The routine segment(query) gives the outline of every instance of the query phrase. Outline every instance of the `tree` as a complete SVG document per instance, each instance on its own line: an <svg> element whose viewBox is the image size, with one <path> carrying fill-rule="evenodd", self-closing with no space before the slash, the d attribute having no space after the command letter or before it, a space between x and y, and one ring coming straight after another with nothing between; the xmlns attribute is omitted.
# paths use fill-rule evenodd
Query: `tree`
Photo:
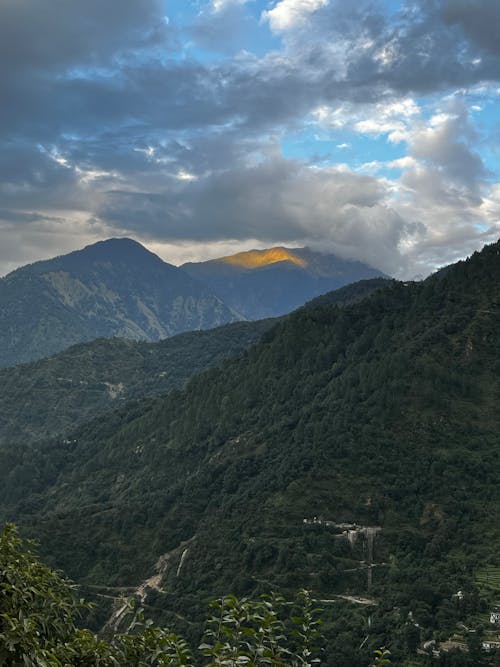
<svg viewBox="0 0 500 667"><path fill-rule="evenodd" d="M304 667L319 663L317 644L320 639L318 613L307 591L300 591L295 602L291 604L279 595L263 596L257 600L244 599L239 600L234 596L227 596L211 604L213 612L207 623L207 628L200 649L203 655L212 658L210 665L216 666L244 664L250 667L261 665L272 665L276 667Z"/></svg>
<svg viewBox="0 0 500 667"><path fill-rule="evenodd" d="M382 648L375 650L374 655L375 653L375 659L373 663L372 667L383 667L391 665L390 655L390 651L384 647L380 647Z"/></svg>
<svg viewBox="0 0 500 667"><path fill-rule="evenodd" d="M71 584L59 573L53 571L39 563L33 554L31 544L27 543L23 545L14 526L8 525L2 532L0 540L0 664L51 665L58 665L69 659L71 652L70 646L77 632L75 621L84 604L76 598Z"/></svg>
<svg viewBox="0 0 500 667"><path fill-rule="evenodd" d="M134 601L127 601L130 618L127 633L117 634L105 641L88 630L78 629L76 622L81 611L91 606L76 597L76 587L60 573L42 565L34 553L32 543L21 540L14 525L8 525L0 535L0 664L9 667L117 667L124 665L131 667L193 667L193 652L184 640L168 630L154 626L152 621L145 619L143 609L136 609ZM263 665L306 667L318 662L316 645L320 637L317 618L318 612L308 594L303 590L293 604L275 595L252 601L229 596L213 603L200 653L209 660L207 667L246 665L252 667Z"/></svg>

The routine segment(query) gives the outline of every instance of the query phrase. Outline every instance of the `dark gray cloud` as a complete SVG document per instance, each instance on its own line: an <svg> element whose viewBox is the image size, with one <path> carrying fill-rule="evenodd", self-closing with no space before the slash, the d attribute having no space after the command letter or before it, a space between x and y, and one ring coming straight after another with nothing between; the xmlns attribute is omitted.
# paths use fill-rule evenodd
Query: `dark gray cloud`
<svg viewBox="0 0 500 667"><path fill-rule="evenodd" d="M84 65L105 66L125 55L129 56L131 51L173 46L171 31L164 19L163 3L158 0L52 0L2 0L0 7L1 16L0 27L0 76L13 77L24 71L59 71L63 68L80 67Z"/></svg>
<svg viewBox="0 0 500 667"><path fill-rule="evenodd" d="M349 3L337 0L315 13L310 23L284 34L290 53L299 54L300 62L313 61L316 70L322 71L321 89L329 103L338 99L362 102L373 102L388 93L404 93L427 94L455 87L469 86L483 81L498 80L500 64L498 50L493 49L487 55L476 36L484 28L484 43L489 42L485 34L493 35L498 18L498 2L485 0L478 3L464 0L450 0L445 4L440 0L423 0L418 3L402 4L402 8L396 16L388 17L383 11L383 3L366 0L358 3ZM477 9L478 15L468 24L468 15ZM491 14L492 22L489 32L486 26ZM480 14L484 6L485 16Z"/></svg>
<svg viewBox="0 0 500 667"><path fill-rule="evenodd" d="M466 36L479 48L500 57L500 3L496 0L448 0L444 3L442 16L448 24L460 26Z"/></svg>
<svg viewBox="0 0 500 667"><path fill-rule="evenodd" d="M74 172L56 161L47 151L33 144L16 142L10 143L0 143L0 200L2 207L18 207L43 210L55 206L59 208L65 205L73 206L75 202L72 192L72 187L78 182Z"/></svg>
<svg viewBox="0 0 500 667"><path fill-rule="evenodd" d="M266 243L304 243L320 249L329 248L345 257L356 257L390 272L404 271L405 261L397 249L402 240L413 237L421 228L413 223L407 223L387 202L387 189L376 178L337 169L326 170L314 169L299 162L273 157L248 167L235 166L230 170L187 183L177 183L166 193L114 191L108 193L96 213L98 219L126 233L146 233L150 238L173 242L189 238L199 242L258 239Z"/></svg>
<svg viewBox="0 0 500 667"><path fill-rule="evenodd" d="M499 60L490 58L474 63L476 53L474 42L467 43L462 30L455 26L459 19L457 12L445 21L437 3L422 2L423 11L403 14L397 27L379 12L380 3L336 3L315 15L313 25L292 35L284 52L263 57L225 61L209 67L193 61L174 61L163 58L172 40L158 2L136 0L80 3L60 0L45 11L47 0L5 3L0 24L0 62L7 63L0 74L3 101L0 118L3 129L41 136L80 135L96 134L96 130L122 126L126 133L131 127L175 130L233 123L255 131L298 120L318 103L345 100L367 102L379 99L389 91L414 91L423 93L498 77ZM218 30L237 36L235 29L228 30L225 20L241 26L242 6L229 6L224 11L201 13L191 31L201 39L225 45ZM147 59L133 56L134 51L150 49ZM339 40L339 50L331 48Z"/></svg>
<svg viewBox="0 0 500 667"><path fill-rule="evenodd" d="M81 3L57 0L47 12L47 0L3 3L0 30L0 62L7 63L1 71L2 101L0 121L3 130L51 142L63 136L85 137L120 127L125 135L159 131L236 126L247 132L265 131L277 126L297 122L317 104L343 101L372 102L396 92L426 93L498 78L500 61L492 56L477 63L475 41L467 42L465 33L457 24L462 14L447 15L438 2L422 2L421 12L404 12L396 25L380 12L380 3L356 3L336 2L315 14L311 24L287 37L284 51L259 58L251 57L205 65L198 62L165 59L172 42L171 31L165 23L159 2L135 0ZM204 44L211 41L223 48L222 34L238 35L235 25L244 25L242 5L229 5L225 10L200 14L190 32Z"/></svg>

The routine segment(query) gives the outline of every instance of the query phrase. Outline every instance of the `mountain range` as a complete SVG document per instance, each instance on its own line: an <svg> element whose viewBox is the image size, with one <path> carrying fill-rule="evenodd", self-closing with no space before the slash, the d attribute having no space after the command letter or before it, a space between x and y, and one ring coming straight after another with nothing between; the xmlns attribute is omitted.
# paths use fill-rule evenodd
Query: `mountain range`
<svg viewBox="0 0 500 667"><path fill-rule="evenodd" d="M0 370L0 450L3 445L17 446L49 437L63 436L76 426L115 409L124 402L157 396L182 387L196 374L208 368L219 366L226 359L242 353L256 343L277 322L277 318L247 322L237 322L208 330L187 332L153 343L118 338L97 340L75 345L51 357ZM389 283L384 279L374 279L353 284L318 298L331 304L342 305L357 302ZM315 300L306 306L315 308Z"/></svg>
<svg viewBox="0 0 500 667"><path fill-rule="evenodd" d="M457 625L479 627L487 610L500 600L500 589L483 583L499 571L500 387L500 242L420 283L388 282L354 302L337 302L335 292L273 324L252 347L191 379L184 389L127 403L80 425L68 435L2 447L0 518L18 520L26 533L39 539L44 557L76 579L99 602L92 620L97 626L106 620L110 602L124 592L138 594L149 613L196 641L204 604L212 597L230 592L245 595L274 590L287 594L305 587L326 607L327 666L366 667L375 648L389 644L397 665L415 664L415 644L436 635L441 641L457 632Z"/></svg>
<svg viewBox="0 0 500 667"><path fill-rule="evenodd" d="M342 259L334 255L315 252L308 248L295 248L275 247L269 249L248 251L204 262L183 264L181 268L191 276L201 281L213 290L227 305L246 319L259 319L278 316L292 311L314 297L360 280L386 276L381 272L360 262Z"/></svg>
<svg viewBox="0 0 500 667"><path fill-rule="evenodd" d="M213 293L179 269L166 263L131 239L111 239L54 259L40 262L20 268L0 280L0 367L48 356L73 344L98 338L118 336L138 340L157 340L184 331L213 327L240 319Z"/></svg>
<svg viewBox="0 0 500 667"><path fill-rule="evenodd" d="M125 238L103 241L67 255L25 266L0 279L0 368L46 357L75 344L100 338L120 337L134 340L157 341L185 331L208 329L239 320L273 317L288 312L308 299L347 283L381 274L359 263L341 260L332 255L321 255L305 249L290 251L279 249L254 252L258 260L249 261L251 253L225 258L204 264L176 267L165 262L135 241ZM213 268L220 264L229 268L231 278L221 277L218 268L212 279Z"/></svg>

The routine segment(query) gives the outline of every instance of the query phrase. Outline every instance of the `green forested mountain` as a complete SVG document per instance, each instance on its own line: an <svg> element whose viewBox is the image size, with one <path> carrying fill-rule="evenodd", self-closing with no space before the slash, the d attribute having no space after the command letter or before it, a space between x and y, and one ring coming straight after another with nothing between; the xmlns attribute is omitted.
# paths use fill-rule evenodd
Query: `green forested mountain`
<svg viewBox="0 0 500 667"><path fill-rule="evenodd" d="M34 442L54 436L62 436L78 425L111 411L129 401L162 394L181 387L194 375L207 368L220 365L224 359L239 354L257 342L276 320L262 320L253 322L239 322L204 331L185 332L156 343L141 342L124 339L102 339L73 346L49 358L0 370L0 447L7 445L13 447L26 442ZM374 279L350 285L318 298L340 305L359 301L388 282L383 279ZM314 307L314 301L305 307Z"/></svg>
<svg viewBox="0 0 500 667"><path fill-rule="evenodd" d="M290 312L316 296L335 290L347 284L371 278L382 277L384 273L360 262L342 259L332 254L315 252L308 248L289 248L277 247L264 250L254 250L204 262L184 264L181 268L193 277L201 281L212 289L228 305L247 319L255 319L278 316Z"/></svg>
<svg viewBox="0 0 500 667"><path fill-rule="evenodd" d="M136 402L79 428L63 443L59 438L37 446L4 450L1 517L16 519L30 535L36 535L47 558L90 588L108 596L151 577L145 604L187 635L195 635L205 599L230 591L239 594L278 590L286 593L305 587L322 601L328 612L326 665L367 667L374 646L389 645L397 665L424 664L414 651L421 641L434 637L439 643L459 632L461 642L470 644L470 658L458 657L454 665L476 665L474 637L456 625L479 630L491 605L500 602L495 576L500 570L500 408L500 293L500 247L498 243L420 284L393 283L358 303L342 307L326 305L298 310L266 333L260 343L239 357L193 378L185 389L160 399Z"/></svg>
<svg viewBox="0 0 500 667"><path fill-rule="evenodd" d="M63 256L23 267L0 279L0 367L38 359L60 351L73 344L98 338L118 336L138 340L154 341L184 331L210 328L243 318L238 316L207 288L176 267L168 264L136 242L129 239L110 239Z"/></svg>
<svg viewBox="0 0 500 667"><path fill-rule="evenodd" d="M391 282L391 279L380 277L361 280L316 297L304 304L304 308L315 308L323 306L340 306L351 305L364 299L376 291L389 286Z"/></svg>
<svg viewBox="0 0 500 667"><path fill-rule="evenodd" d="M55 435L62 436L76 426L115 409L124 402L161 394L183 386L193 375L207 368L221 364L224 359L239 354L258 341L264 332L272 326L273 320L252 322L240 322L209 330L183 333L156 343L148 343L122 339L103 339L74 346L52 357L34 362L0 370L0 447L8 445L15 447L19 444L36 441Z"/></svg>

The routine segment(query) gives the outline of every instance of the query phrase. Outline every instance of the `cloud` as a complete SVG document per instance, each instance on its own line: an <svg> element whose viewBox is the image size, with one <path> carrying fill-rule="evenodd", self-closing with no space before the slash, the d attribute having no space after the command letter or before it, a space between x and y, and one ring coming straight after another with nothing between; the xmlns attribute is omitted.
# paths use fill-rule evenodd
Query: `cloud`
<svg viewBox="0 0 500 667"><path fill-rule="evenodd" d="M0 233L2 241L0 245L0 276L4 275L19 266L42 259L46 259L75 250L106 237L106 231L97 225L89 226L86 215L79 215L72 211L70 225L67 218L53 218L36 214L27 214L25 223L20 227L21 220L14 213L14 220L11 212L7 211L0 211ZM8 219L4 220L4 214Z"/></svg>
<svg viewBox="0 0 500 667"><path fill-rule="evenodd" d="M412 167L416 165L416 159L411 156L403 156L405 157L395 159L388 162L388 166L391 168L406 169Z"/></svg>
<svg viewBox="0 0 500 667"><path fill-rule="evenodd" d="M464 51L459 33L442 20L438 11L403 16L396 28L368 2L348 4L341 2L283 0L267 13L282 11L285 17L307 17L307 29L296 31L281 51L272 51L261 57L248 55L209 64L190 59L164 58L175 45L175 29L165 23L160 2L146 1L70 3L57 0L57 23L52 20L56 10L42 11L48 0L10 3L0 25L3 69L0 120L4 132L16 132L42 140L56 141L61 135L86 138L108 130L121 131L124 137L153 131L238 126L254 131L268 131L280 124L293 124L322 104L336 108L340 104L385 104L385 98L413 90L423 92L468 84L498 73L498 64L485 60L479 66L471 64L477 53ZM190 34L201 46L231 54L241 49L247 27L256 28L256 21L242 11L241 3L224 3L214 12L204 11L190 27ZM394 58L380 60L380 53L393 52ZM20 56L17 43L28 45Z"/></svg>
<svg viewBox="0 0 500 667"><path fill-rule="evenodd" d="M49 152L40 147L27 142L19 143L0 142L0 196L3 208L27 207L31 208L60 207L68 203L68 193L77 181L75 174L57 161Z"/></svg>
<svg viewBox="0 0 500 667"><path fill-rule="evenodd" d="M434 192L439 182L443 197L453 201L468 202L477 205L481 203L481 189L488 174L480 156L472 147L474 132L470 124L466 106L460 101L452 101L444 112L434 115L426 125L419 123L406 137L411 156L420 164L426 164L426 174L432 173L434 181L430 188ZM412 177L418 180L419 167L414 165L406 179L407 185ZM425 187L419 193L425 197Z"/></svg>
<svg viewBox="0 0 500 667"><path fill-rule="evenodd" d="M446 0L442 10L444 21L451 25L459 25L466 36L479 48L496 56L500 56L500 4L495 0Z"/></svg>
<svg viewBox="0 0 500 667"><path fill-rule="evenodd" d="M223 11L231 7L244 5L251 0L212 0L212 7L215 12Z"/></svg>
<svg viewBox="0 0 500 667"><path fill-rule="evenodd" d="M322 105L313 111L312 116L317 123L326 127L347 129L360 134L371 135L376 137L384 134L388 134L390 141L400 141L415 118L421 114L421 109L412 98L393 98L374 104L363 104L343 103L337 106Z"/></svg>
<svg viewBox="0 0 500 667"><path fill-rule="evenodd" d="M459 26L457 12L453 22L447 16L442 0L427 0L421 3L401 3L401 8L394 17L384 13L384 3L376 3L369 0L360 0L356 3L334 2L309 15L302 30L300 23L284 36L290 53L299 53L303 62L313 57L324 73L327 97L361 102L373 102L388 94L427 94L447 89L473 85L479 82L498 79L499 63L498 54L492 50L488 55L470 32ZM487 12L485 17L475 20L486 29ZM495 16L498 12L498 3L492 1L489 6L496 5ZM475 7L475 3L468 2L468 8ZM455 6L451 0L448 6Z"/></svg>
<svg viewBox="0 0 500 667"><path fill-rule="evenodd" d="M252 39L259 23L250 13L246 12L244 7L250 0L213 0L211 4L200 11L188 28L190 36L197 46L215 52L226 54L232 54L242 51L252 43Z"/></svg>
<svg viewBox="0 0 500 667"><path fill-rule="evenodd" d="M141 233L168 243L192 239L199 243L220 243L228 239L244 242L254 238L268 244L284 243L330 249L345 257L356 257L391 272L403 271L405 261L398 249L399 243L416 232L415 223L408 224L387 203L388 192L385 183L372 177L337 168L314 169L300 162L271 157L257 164L237 167L193 182L183 184L165 194L160 193L115 191L108 193L96 215L101 224L114 225L125 233Z"/></svg>
<svg viewBox="0 0 500 667"><path fill-rule="evenodd" d="M183 24L183 32L165 19L162 0L89 0L83 3L64 0L0 0L0 127L0 180L2 240L10 250L2 259L11 265L14 234L18 234L19 262L29 256L21 247L63 250L98 236L121 229L158 244L193 242L204 248L254 241L317 244L376 263L401 275L415 264L429 268L439 255L453 258L460 248L476 247L498 220L498 194L478 150L489 135L477 136L461 95L449 95L458 89L475 90L474 105L486 94L479 91L498 82L500 69L497 35L498 2L437 0L404 4L392 17L383 11L384 4L367 0L282 0L269 7L258 24L257 10L239 0L214 0ZM367 161L365 175L343 165L311 169L315 148L301 161L282 159L281 142L291 133L306 131L319 123L322 134L332 133L336 147L353 147L342 155ZM363 135L379 142L392 141L391 158L358 155L357 139ZM401 176L382 178L385 167L400 169ZM50 241L42 242L44 228Z"/></svg>
<svg viewBox="0 0 500 667"><path fill-rule="evenodd" d="M84 63L95 65L105 65L131 50L172 46L172 31L165 20L161 0L88 0L81 2L58 0L2 0L0 7L1 14L0 29L0 71L3 77L10 72L28 71L32 72L63 67L80 66Z"/></svg>
<svg viewBox="0 0 500 667"><path fill-rule="evenodd" d="M433 115L426 124L418 118L401 139L406 143L408 155L388 164L403 169L401 176L394 184L394 194L391 199L393 207L407 221L419 221L422 232L417 243L410 244L404 251L410 264L421 267L423 274L428 273L434 266L449 263L478 248L484 243L495 241L500 234L497 203L498 184L489 183L490 176L479 154L474 149L475 134L464 100L455 98L446 101L441 110Z"/></svg>
<svg viewBox="0 0 500 667"><path fill-rule="evenodd" d="M329 5L329 0L280 0L273 9L262 12L262 20L268 21L273 32L281 32L289 30L303 24L311 14Z"/></svg>

